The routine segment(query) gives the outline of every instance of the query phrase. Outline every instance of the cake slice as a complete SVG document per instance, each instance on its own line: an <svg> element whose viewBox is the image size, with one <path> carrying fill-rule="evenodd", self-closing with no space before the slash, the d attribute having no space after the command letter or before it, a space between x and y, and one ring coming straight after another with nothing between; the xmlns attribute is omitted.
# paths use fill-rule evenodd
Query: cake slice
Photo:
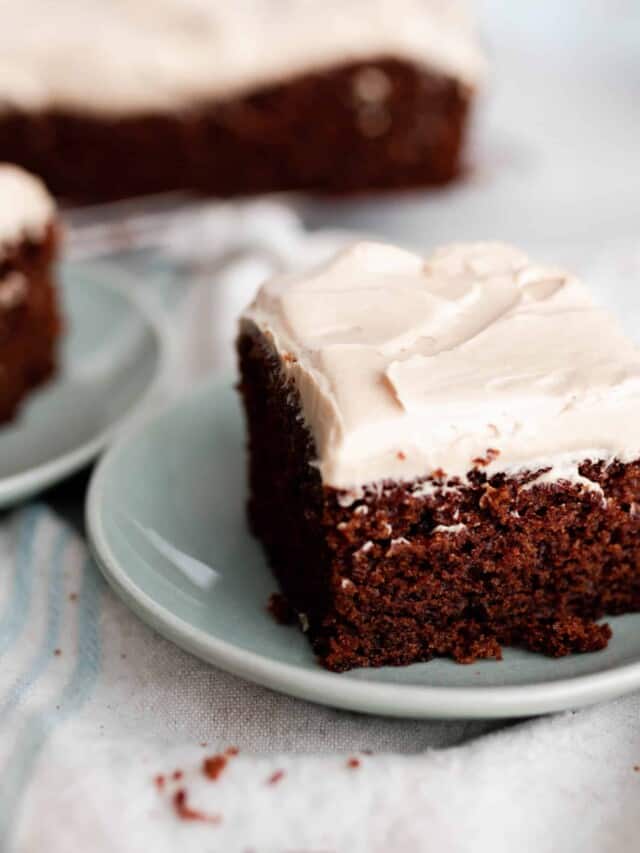
<svg viewBox="0 0 640 853"><path fill-rule="evenodd" d="M53 374L56 364L56 344L61 328L52 268L56 253L55 206L42 183L36 178L12 165L0 164L0 423L12 419L25 396Z"/></svg>
<svg viewBox="0 0 640 853"><path fill-rule="evenodd" d="M209 0L129 0L125 3L79 3L75 0L57 0L55 14L43 14L41 0L20 0L3 19L0 36L0 159L16 162L40 175L55 194L85 202L188 188L223 196L283 190L308 190L341 193L446 183L458 173L469 107L485 68L465 0Z"/></svg>
<svg viewBox="0 0 640 853"><path fill-rule="evenodd" d="M523 253L505 245L484 243L444 247L427 260L390 246L362 242L342 252L328 265L304 276L277 278L265 284L243 316L238 343L242 391L249 432L250 521L267 554L285 596L295 609L321 663L329 669L404 664L446 655L460 662L500 656L502 645L514 645L555 656L604 648L611 632L598 618L640 609L640 353L579 281L560 270L533 265Z"/></svg>

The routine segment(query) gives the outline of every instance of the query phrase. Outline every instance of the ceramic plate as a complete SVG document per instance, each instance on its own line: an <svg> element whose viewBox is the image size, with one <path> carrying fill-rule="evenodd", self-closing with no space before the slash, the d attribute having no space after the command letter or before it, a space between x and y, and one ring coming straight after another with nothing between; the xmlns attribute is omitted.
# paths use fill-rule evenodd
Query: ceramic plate
<svg viewBox="0 0 640 853"><path fill-rule="evenodd" d="M276 587L259 547L247 530L244 512L246 498L244 424L231 380L205 385L116 444L100 462L90 486L87 514L88 528L94 553L109 583L134 612L162 634L193 654L245 678L307 700L364 712L413 717L492 717L529 715L585 705L640 687L640 614L610 619L615 633L608 650L554 660L516 650L506 650L504 661L462 666L443 659L401 668L364 669L342 674L325 672L315 661L306 640L297 629L276 624L266 611L267 600Z"/></svg>
<svg viewBox="0 0 640 853"><path fill-rule="evenodd" d="M167 347L161 324L134 294L140 283L124 278L120 269L103 266L68 264L60 269L60 284L66 328L63 344L61 369L57 378L32 395L12 424L0 428L0 507L4 507L44 489L87 464L104 448L116 431L142 410L158 388L166 358Z"/></svg>

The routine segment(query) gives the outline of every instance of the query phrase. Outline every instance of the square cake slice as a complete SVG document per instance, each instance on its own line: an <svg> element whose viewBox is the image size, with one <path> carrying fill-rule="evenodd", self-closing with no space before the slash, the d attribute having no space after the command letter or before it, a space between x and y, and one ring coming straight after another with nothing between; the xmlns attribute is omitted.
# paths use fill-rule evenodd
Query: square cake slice
<svg viewBox="0 0 640 853"><path fill-rule="evenodd" d="M21 402L29 392L51 376L56 367L56 345L61 329L61 325L52 268L56 253L57 236L54 203L42 183L36 178L12 165L0 164L0 424L14 417Z"/></svg>
<svg viewBox="0 0 640 853"><path fill-rule="evenodd" d="M318 191L335 194L443 184L457 176L470 105L485 69L467 0L180 0L109 2L56 1L56 14L43 13L41 0L20 0L3 18L0 33L0 159L16 162L41 176L54 193L74 200L93 201L188 189L221 196L288 190Z"/></svg>
<svg viewBox="0 0 640 853"><path fill-rule="evenodd" d="M238 344L242 392L249 431L250 521L265 550L285 596L297 613L321 663L329 669L404 664L447 655L460 662L500 656L502 645L515 645L554 656L604 648L611 632L598 618L640 609L640 353L579 281L560 270L533 265L521 251L499 244L452 245L425 259L390 246L364 242L344 251L328 265L307 275L279 278L266 283L243 316Z"/></svg>

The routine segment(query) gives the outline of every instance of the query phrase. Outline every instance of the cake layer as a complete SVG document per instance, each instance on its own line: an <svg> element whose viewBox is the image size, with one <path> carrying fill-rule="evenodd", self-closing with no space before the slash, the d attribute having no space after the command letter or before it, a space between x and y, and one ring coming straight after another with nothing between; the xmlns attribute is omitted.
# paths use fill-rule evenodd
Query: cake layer
<svg viewBox="0 0 640 853"><path fill-rule="evenodd" d="M313 438L302 417L301 402L293 376L287 373L268 339L254 326L239 337L241 387L249 428L250 520L254 531L262 542L284 595L298 614L322 665L340 671L354 667L407 664L445 655L463 663L486 657L500 658L502 645L516 645L554 656L603 649L611 634L609 627L595 622L604 614L640 610L640 461L603 463L584 460L578 468L582 482L546 482L539 469L520 475L492 474L477 467L463 483L438 475L411 481L387 482L383 488L363 489L358 500L345 507L340 491L322 483Z"/></svg>
<svg viewBox="0 0 640 853"><path fill-rule="evenodd" d="M340 193L442 184L457 176L471 90L457 79L396 59L373 56L364 63L344 63L323 71L312 72L241 95L216 99L207 94L196 104L178 110L160 105L143 112L100 112L55 103L33 107L8 105L0 114L0 158L16 162L44 177L53 193L79 201L95 201L187 189L223 196L286 190L307 190Z"/></svg>
<svg viewBox="0 0 640 853"><path fill-rule="evenodd" d="M313 440L323 484L343 491L343 502L355 501L364 486L380 488L385 481L421 481L420 490L430 489L428 478L436 472L465 481L474 469L518 477L523 472L538 471L546 483L562 480L599 490L583 480L578 468L585 460L628 463L640 458L640 353L608 314L593 303L587 289L573 277L557 269L535 266L521 251L498 244L464 244L443 248L427 259L390 246L364 242L344 251L333 262L311 274L268 281L243 319L245 334L261 333L301 400L302 415Z"/></svg>
<svg viewBox="0 0 640 853"><path fill-rule="evenodd" d="M26 395L53 375L57 364L57 342L62 329L52 268L57 244L55 226L50 224L37 242L28 238L5 249L0 262L0 424L13 418Z"/></svg>
<svg viewBox="0 0 640 853"><path fill-rule="evenodd" d="M483 73L483 64L464 0L279 0L115 0L106 3L101 0L57 0L54 15L49 0L6 1L0 31L0 112L110 114L116 118L182 111L213 101L239 97L306 74L378 56L390 56L473 86ZM136 168L139 159L134 149L130 150L131 168Z"/></svg>
<svg viewBox="0 0 640 853"><path fill-rule="evenodd" d="M0 424L14 417L20 403L28 392L51 376L56 367L56 344L61 327L52 267L55 258L57 242L54 204L43 184L33 176L12 165L0 164Z"/></svg>

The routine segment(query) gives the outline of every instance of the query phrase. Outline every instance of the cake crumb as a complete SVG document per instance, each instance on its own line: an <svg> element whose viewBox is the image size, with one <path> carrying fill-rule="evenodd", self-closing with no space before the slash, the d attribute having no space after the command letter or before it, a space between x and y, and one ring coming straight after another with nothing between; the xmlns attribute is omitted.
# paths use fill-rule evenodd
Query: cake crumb
<svg viewBox="0 0 640 853"><path fill-rule="evenodd" d="M500 455L500 450L493 448L487 448L486 452L484 457L477 457L472 460L473 465L477 467L486 467Z"/></svg>
<svg viewBox="0 0 640 853"><path fill-rule="evenodd" d="M229 746L225 751L225 755L228 757L234 757L238 755L240 751L238 747L234 746Z"/></svg>
<svg viewBox="0 0 640 853"><path fill-rule="evenodd" d="M272 773L268 779L267 784L272 786L277 784L283 779L285 774L283 770L279 769Z"/></svg>
<svg viewBox="0 0 640 853"><path fill-rule="evenodd" d="M221 754L217 754L204 759L202 766L202 770L205 776L212 781L217 781L227 765L228 757Z"/></svg>
<svg viewBox="0 0 640 853"><path fill-rule="evenodd" d="M62 651L60 648L56 648L54 651L54 655L56 656L60 656L62 655Z"/></svg>
<svg viewBox="0 0 640 853"><path fill-rule="evenodd" d="M396 455L399 460L402 461L406 460L406 455L404 452L400 451L398 451Z"/></svg>
<svg viewBox="0 0 640 853"><path fill-rule="evenodd" d="M161 774L157 774L154 779L154 784L158 790L163 790L165 785L165 777Z"/></svg>
<svg viewBox="0 0 640 853"><path fill-rule="evenodd" d="M638 764L637 764L633 766L633 770L636 772L640 772L640 765Z"/></svg>
<svg viewBox="0 0 640 853"><path fill-rule="evenodd" d="M361 763L359 759L355 757L350 757L347 762L347 767L351 769L356 769L360 767Z"/></svg>
<svg viewBox="0 0 640 853"><path fill-rule="evenodd" d="M178 781L182 779L184 774L183 775L183 771L179 770L175 770L172 775L172 779L176 781Z"/></svg>
<svg viewBox="0 0 640 853"><path fill-rule="evenodd" d="M77 601L78 597L78 594L74 592L73 592L69 594L69 601L73 602Z"/></svg>
<svg viewBox="0 0 640 853"><path fill-rule="evenodd" d="M295 623L295 612L286 597L280 593L273 593L269 599L267 607L268 611L276 622L281 625L291 625Z"/></svg>
<svg viewBox="0 0 640 853"><path fill-rule="evenodd" d="M203 812L196 810L189 806L187 798L187 794L185 789L181 788L174 794L173 801L174 809L177 815L181 820L194 821L200 821L212 823L220 823L221 819L220 815L214 814L208 815Z"/></svg>

